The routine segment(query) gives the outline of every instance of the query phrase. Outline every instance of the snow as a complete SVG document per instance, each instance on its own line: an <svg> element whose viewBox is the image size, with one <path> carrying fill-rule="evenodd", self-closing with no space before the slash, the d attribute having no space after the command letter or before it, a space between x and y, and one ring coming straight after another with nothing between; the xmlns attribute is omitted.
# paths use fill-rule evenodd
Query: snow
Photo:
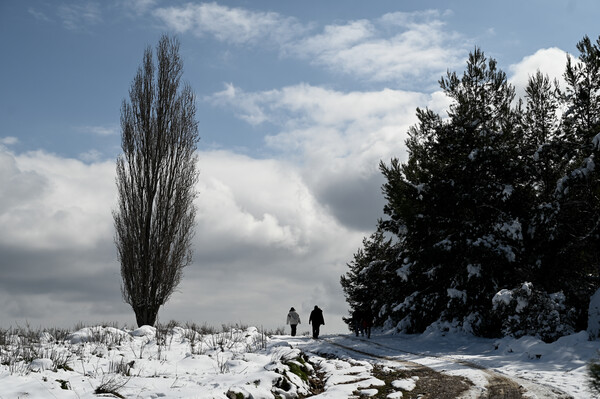
<svg viewBox="0 0 600 399"><path fill-rule="evenodd" d="M514 191L514 187L512 185L508 184L507 184L503 186L502 196L503 200L510 198Z"/></svg>
<svg viewBox="0 0 600 399"><path fill-rule="evenodd" d="M456 288L448 288L447 290L447 294L449 298L462 300L463 303L466 303L467 295L465 291L454 289Z"/></svg>
<svg viewBox="0 0 600 399"><path fill-rule="evenodd" d="M52 370L54 367L54 363L51 359L45 358L41 358L43 359L36 359L32 360L29 366L29 370L36 372L47 370Z"/></svg>
<svg viewBox="0 0 600 399"><path fill-rule="evenodd" d="M473 383L473 387L465 397L477 397L486 391L491 375L509 377L525 388L529 398L557 397L559 391L577 398L590 398L594 396L587 383L587 364L600 351L600 341L591 341L586 331L563 337L551 344L532 337L485 339L463 333L431 328L421 335L401 335L379 332L373 334L370 340L355 337L351 334L325 335L317 341L305 336L293 337L285 335L268 337L255 327L210 333L174 326L167 331L146 326L133 330L102 327L83 328L59 340L43 332L30 349L38 356L23 356L26 340L4 335L0 341L0 398L98 398L94 391L100 385L113 386L122 396L141 398L226 398L237 393L247 398L264 398L310 396L309 385L296 370L301 369L310 374L317 370L322 377L324 391L311 396L315 398L349 398L359 394L371 398L385 382L373 375L375 365L384 371L397 370L410 373L407 362L417 363L447 374L465 377ZM417 376L393 380L389 399L401 398L420 384Z"/></svg>
<svg viewBox="0 0 600 399"><path fill-rule="evenodd" d="M469 280L471 277L480 277L481 275L481 265L479 264L474 265L472 264L468 264L467 267L468 276Z"/></svg>
<svg viewBox="0 0 600 399"><path fill-rule="evenodd" d="M518 218L509 222L501 223L496 224L495 229L500 232L504 234L508 238L514 240L522 240L522 226Z"/></svg>
<svg viewBox="0 0 600 399"><path fill-rule="evenodd" d="M403 265L399 268L396 270L396 274L404 281L408 281L408 278L410 274L410 268L413 264L408 261L408 259L405 259Z"/></svg>
<svg viewBox="0 0 600 399"><path fill-rule="evenodd" d="M500 303L502 303L507 306L510 305L513 295L513 291L508 289L502 289L497 293L496 293L492 299L493 307L493 309L496 309Z"/></svg>
<svg viewBox="0 0 600 399"><path fill-rule="evenodd" d="M410 391L414 390L416 386L416 382L418 379L418 377L413 377L409 379L396 380L392 382L392 386L395 388L400 389L406 391Z"/></svg>

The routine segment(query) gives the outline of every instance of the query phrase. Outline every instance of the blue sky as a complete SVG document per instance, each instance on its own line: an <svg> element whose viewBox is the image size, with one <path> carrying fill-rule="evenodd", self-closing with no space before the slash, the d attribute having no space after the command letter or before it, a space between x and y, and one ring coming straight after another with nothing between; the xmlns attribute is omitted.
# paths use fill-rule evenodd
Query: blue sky
<svg viewBox="0 0 600 399"><path fill-rule="evenodd" d="M585 34L597 39L600 5L595 1L302 1L224 1L218 2L139 0L73 1L5 1L0 2L0 46L2 57L0 87L0 220L4 228L0 235L0 298L9 304L0 310L1 323L15 323L23 320L70 325L78 321L112 320L132 323L132 314L120 299L118 267L114 250L111 211L115 204L114 161L120 150L119 124L120 107L147 46L154 47L163 32L179 36L184 64L184 78L196 92L201 140L199 147L201 177L194 264L186 270L186 278L161 317L214 323L239 321L274 326L281 324L290 305L308 311L318 302L338 325L345 306L338 280L364 236L371 234L383 205L378 161L405 156L404 141L407 128L415 122L415 108L427 106L443 114L449 102L438 90L437 81L447 69L462 72L468 52L478 45L502 67L519 92L537 67L553 77L561 77L567 53L576 54L575 45Z"/></svg>

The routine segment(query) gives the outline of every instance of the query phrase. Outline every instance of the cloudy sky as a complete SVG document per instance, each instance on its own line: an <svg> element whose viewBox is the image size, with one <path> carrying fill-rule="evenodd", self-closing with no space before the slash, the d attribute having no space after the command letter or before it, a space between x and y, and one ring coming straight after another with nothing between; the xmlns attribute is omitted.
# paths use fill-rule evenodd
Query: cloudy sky
<svg viewBox="0 0 600 399"><path fill-rule="evenodd" d="M521 93L528 76L538 68L552 76L561 76L567 53L576 54L575 43L586 34L597 39L600 4L594 0L548 1L220 1L216 2L144 0L68 1L2 0L0 10L0 327L19 325L72 327L76 323L116 322L134 325L133 311L121 300L119 267L114 246L111 210L115 208L115 160L120 151L119 111L147 45L154 47L163 32L179 36L185 77L196 93L200 128L198 208L193 264L186 269L184 282L159 314L160 321L176 320L210 324L243 323L273 328L284 325L288 307L296 306L306 326L309 312L316 303L324 309L328 331L343 331L341 316L347 312L339 281L364 237L372 233L383 206L378 161L406 157L404 146L407 128L415 122L415 107L429 107L443 114L449 102L439 91L437 81L448 69L462 72L468 52L477 45L497 61Z"/></svg>

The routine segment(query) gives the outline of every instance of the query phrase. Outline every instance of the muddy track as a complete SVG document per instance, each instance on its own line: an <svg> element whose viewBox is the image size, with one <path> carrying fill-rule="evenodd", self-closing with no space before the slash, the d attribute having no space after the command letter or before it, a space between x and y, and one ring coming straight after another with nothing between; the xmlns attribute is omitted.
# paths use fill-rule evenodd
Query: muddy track
<svg viewBox="0 0 600 399"><path fill-rule="evenodd" d="M485 387L478 387L482 390L479 394L472 389L465 395L459 397L483 399L517 399L524 398L527 390L523 385L516 380L494 371L473 363L466 361L452 358L447 356L426 354L407 351L386 346L375 342L359 339L359 340L384 349L390 353L401 353L408 354L425 358L435 358L450 363L459 364L463 366L481 371L485 376L488 382ZM354 348L326 339L325 341L334 346L372 358L398 363L406 367L421 370L428 367L412 361L398 359L398 356L381 355ZM572 399L571 396L554 388L528 382L527 385L536 387L544 391L544 397L562 399Z"/></svg>

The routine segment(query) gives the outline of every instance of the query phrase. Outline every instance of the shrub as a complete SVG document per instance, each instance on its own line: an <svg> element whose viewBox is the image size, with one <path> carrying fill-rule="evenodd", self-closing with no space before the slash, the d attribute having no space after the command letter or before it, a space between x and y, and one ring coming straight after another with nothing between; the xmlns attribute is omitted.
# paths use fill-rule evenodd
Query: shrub
<svg viewBox="0 0 600 399"><path fill-rule="evenodd" d="M532 283L526 282L513 290L503 289L494 296L493 303L492 316L498 320L501 327L502 334L518 338L525 335L535 336L546 342L551 342L563 336L574 332L574 318L575 310L565 305L565 297L562 292L550 294L534 288Z"/></svg>

